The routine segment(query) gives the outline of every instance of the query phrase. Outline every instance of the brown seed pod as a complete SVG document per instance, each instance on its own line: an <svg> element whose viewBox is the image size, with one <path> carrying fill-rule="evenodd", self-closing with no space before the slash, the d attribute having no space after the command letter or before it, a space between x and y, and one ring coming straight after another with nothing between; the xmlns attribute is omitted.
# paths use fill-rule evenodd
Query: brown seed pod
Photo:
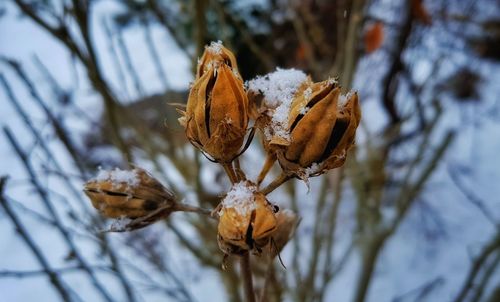
<svg viewBox="0 0 500 302"><path fill-rule="evenodd" d="M117 169L110 171L101 171L95 179L89 181L85 184L84 191L91 201L93 206L105 216L109 218L124 218L131 219L126 227L130 230L132 225L136 228L145 226L167 216L171 213L176 203L174 195L159 182L144 170L139 168L127 171Z"/></svg>
<svg viewBox="0 0 500 302"><path fill-rule="evenodd" d="M360 120L361 116L357 93L350 93L341 96L340 90L335 81L329 80L314 84L296 94L292 103L288 120L288 129L291 138L289 143L285 144L279 142L271 141L278 160L285 173L305 179L309 176L319 175L330 169L338 167L344 163L348 149L353 145L356 130Z"/></svg>
<svg viewBox="0 0 500 302"><path fill-rule="evenodd" d="M185 113L179 120L186 130L186 137L199 149L212 157L215 162L226 163L232 161L239 153L245 137L248 123L248 100L244 90L242 81L237 77L229 66L223 64L217 68L213 68L197 79L191 89Z"/></svg>
<svg viewBox="0 0 500 302"><path fill-rule="evenodd" d="M212 42L204 48L205 50L201 58L199 59L197 67L196 79L201 78L205 73L214 68L217 68L222 65L225 65L232 69L235 74L239 75L236 59L232 52L222 45L221 41L216 42Z"/></svg>
<svg viewBox="0 0 500 302"><path fill-rule="evenodd" d="M267 245L271 237L277 226L277 221L275 215L275 209L262 193L256 191L256 187L249 182L240 182L234 186L232 190L228 193L222 202L219 214L218 237L219 246L224 253L229 254L243 254L249 251L260 253L265 245Z"/></svg>

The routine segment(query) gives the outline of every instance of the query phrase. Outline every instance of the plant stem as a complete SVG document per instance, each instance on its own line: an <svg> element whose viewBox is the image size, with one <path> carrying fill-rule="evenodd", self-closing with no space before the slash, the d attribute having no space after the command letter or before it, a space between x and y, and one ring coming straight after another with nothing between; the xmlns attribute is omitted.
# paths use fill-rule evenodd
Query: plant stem
<svg viewBox="0 0 500 302"><path fill-rule="evenodd" d="M238 178L234 169L232 165L232 163L225 163L220 165L224 166L223 167L230 180L232 184L235 184L238 180Z"/></svg>
<svg viewBox="0 0 500 302"><path fill-rule="evenodd" d="M287 181L292 177L287 175L283 173L267 186L261 190L261 194L262 193L266 195L270 193Z"/></svg>
<svg viewBox="0 0 500 302"><path fill-rule="evenodd" d="M255 302L255 295L254 291L253 286L252 274L250 266L250 257L249 253L247 253L240 258L241 272L243 280L244 289L246 300L248 302Z"/></svg>
<svg viewBox="0 0 500 302"><path fill-rule="evenodd" d="M176 204L174 208L174 211L190 212L195 213L206 216L213 219L217 219L211 215L212 211L211 210L195 206L186 204Z"/></svg>
<svg viewBox="0 0 500 302"><path fill-rule="evenodd" d="M267 155L265 163L258 177L257 182L258 186L263 181L275 162L276 161L276 157L273 155Z"/></svg>

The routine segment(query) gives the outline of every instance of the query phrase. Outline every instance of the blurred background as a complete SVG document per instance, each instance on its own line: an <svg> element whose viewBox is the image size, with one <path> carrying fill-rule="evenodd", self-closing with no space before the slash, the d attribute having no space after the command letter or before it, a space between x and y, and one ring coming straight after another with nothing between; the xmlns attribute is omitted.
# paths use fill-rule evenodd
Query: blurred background
<svg viewBox="0 0 500 302"><path fill-rule="evenodd" d="M270 195L270 200L299 214L302 218L294 236L281 254L286 269L277 261L269 263L253 257L256 290L267 286L266 301L500 301L500 2L496 0L351 0L253 0L245 1L193 0L5 0L0 2L0 178L0 301L242 301L238 267L230 262L227 271L221 271L222 255L217 245L215 222L183 212L144 230L119 234L99 232L109 224L92 207L81 191L83 183L94 175L98 168L128 167L132 163L150 171L184 201L208 208L215 207L230 186L220 167L208 161L187 142L172 103L185 103L197 60L208 42L220 40L235 53L244 81L274 71L277 67L302 69L316 81L336 76L345 90L358 90L363 114L355 148L351 150L346 165L312 181L310 193L302 182L292 181ZM266 157L258 135L241 160L244 169L255 179Z"/></svg>

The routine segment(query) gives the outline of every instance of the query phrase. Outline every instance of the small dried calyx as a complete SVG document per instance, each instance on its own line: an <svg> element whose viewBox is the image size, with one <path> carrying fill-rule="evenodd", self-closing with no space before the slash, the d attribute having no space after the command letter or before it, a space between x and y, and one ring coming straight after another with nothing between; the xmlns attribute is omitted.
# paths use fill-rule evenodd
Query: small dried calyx
<svg viewBox="0 0 500 302"><path fill-rule="evenodd" d="M245 93L242 81L237 70L236 61L233 54L219 43L206 48L203 56L199 63L197 75L190 92L185 112L179 111L183 116L178 120L185 129L187 138L196 147L217 162L222 163L228 163L238 156L247 131L248 121L248 99Z"/></svg>
<svg viewBox="0 0 500 302"><path fill-rule="evenodd" d="M84 191L91 201L93 206L105 216L109 218L120 219L126 218L127 223L112 231L123 231L141 228L146 226L168 216L174 209L177 203L174 194L167 189L157 180L144 170L139 168L131 170L121 170L117 169L110 171L100 171L96 178L87 182L84 187Z"/></svg>
<svg viewBox="0 0 500 302"><path fill-rule="evenodd" d="M313 84L297 94L293 102L289 116L288 123L291 139L290 143L286 145L276 144L276 154L279 162L284 171L299 177L317 176L331 169L339 167L345 162L348 149L354 144L355 134L361 116L357 93L350 93L341 96L340 88L332 80Z"/></svg>
<svg viewBox="0 0 500 302"><path fill-rule="evenodd" d="M308 78L297 87L286 113L274 111L272 119L263 119L265 123L258 123L264 134L264 143L271 163L277 159L283 171L287 175L307 180L308 177L320 175L331 169L339 167L345 162L348 149L354 144L355 133L360 121L361 115L357 92L342 95L336 81L331 79L318 83L314 83ZM286 114L285 129L276 129L273 124L276 114ZM271 136L265 132L271 127Z"/></svg>
<svg viewBox="0 0 500 302"><path fill-rule="evenodd" d="M260 254L263 247L267 245L277 229L277 221L276 214L279 208L268 201L263 193L258 192L256 186L249 181L243 181L233 186L221 203L218 213L219 218L218 231L218 240L219 246L224 253L242 255L249 251Z"/></svg>

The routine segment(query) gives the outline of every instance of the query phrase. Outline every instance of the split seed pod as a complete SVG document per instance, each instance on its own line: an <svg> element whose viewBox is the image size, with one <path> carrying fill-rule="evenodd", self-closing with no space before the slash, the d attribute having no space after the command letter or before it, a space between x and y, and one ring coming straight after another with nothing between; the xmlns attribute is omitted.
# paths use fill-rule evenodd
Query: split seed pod
<svg viewBox="0 0 500 302"><path fill-rule="evenodd" d="M205 50L201 58L199 59L197 69L196 79L200 78L207 72L213 68L217 68L223 64L229 67L237 74L239 74L236 59L234 55L231 51L224 47L220 41L216 42L211 42L211 44L205 47Z"/></svg>
<svg viewBox="0 0 500 302"><path fill-rule="evenodd" d="M226 163L231 161L238 156L244 140L248 123L248 100L244 90L242 81L235 75L231 67L224 64L216 68L212 68L206 72L196 81L191 89L185 113L179 120L185 128L187 137L193 145L212 157L216 162Z"/></svg>
<svg viewBox="0 0 500 302"><path fill-rule="evenodd" d="M224 253L241 255L249 251L253 251L260 254L264 246L268 244L270 239L277 228L277 221L276 217L277 207L272 205L266 198L264 194L257 192L255 187L248 182L242 182L234 186L221 203L221 208L219 212L218 237L219 246Z"/></svg>
<svg viewBox="0 0 500 302"><path fill-rule="evenodd" d="M91 201L93 206L105 216L109 218L126 218L132 220L124 227L128 230L143 227L169 215L173 210L176 204L175 196L159 182L144 170L139 168L132 169L134 170L127 171L116 169L112 171L101 171L95 179L89 181L85 184L84 191Z"/></svg>
<svg viewBox="0 0 500 302"><path fill-rule="evenodd" d="M276 156L285 173L303 178L319 175L330 169L340 167L345 162L347 151L354 144L355 133L360 121L361 115L357 93L349 93L345 95L341 95L340 89L334 81L327 81L316 83L296 94L291 106L288 121L291 140L288 144L276 144Z"/></svg>

